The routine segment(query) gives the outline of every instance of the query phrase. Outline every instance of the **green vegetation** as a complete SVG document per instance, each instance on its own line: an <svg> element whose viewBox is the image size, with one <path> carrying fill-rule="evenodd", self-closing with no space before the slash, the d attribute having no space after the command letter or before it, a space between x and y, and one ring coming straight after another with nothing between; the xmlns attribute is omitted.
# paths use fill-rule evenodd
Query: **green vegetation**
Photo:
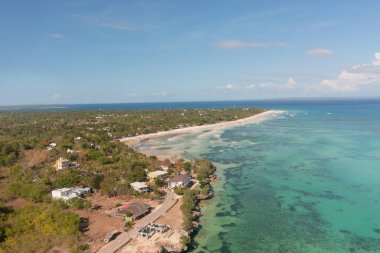
<svg viewBox="0 0 380 253"><path fill-rule="evenodd" d="M3 243L0 244L0 251L4 249L4 252L44 252L53 247L57 247L66 250L77 251L81 236L80 225L80 219L78 215L65 211L50 205L37 206L30 205L14 210L7 210L4 214L4 210L1 210L1 215L6 225L4 230L4 224L1 230Z"/></svg>
<svg viewBox="0 0 380 253"><path fill-rule="evenodd" d="M181 210L184 216L183 227L184 231L191 231L193 227L193 212L195 209L197 205L198 200L197 197L197 192L194 190L185 190L183 197L183 202L181 206Z"/></svg>

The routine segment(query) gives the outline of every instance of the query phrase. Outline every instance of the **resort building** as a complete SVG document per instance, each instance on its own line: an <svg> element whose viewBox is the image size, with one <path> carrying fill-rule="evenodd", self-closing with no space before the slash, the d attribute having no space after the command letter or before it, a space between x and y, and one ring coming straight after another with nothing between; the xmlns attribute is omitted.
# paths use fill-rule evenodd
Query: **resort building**
<svg viewBox="0 0 380 253"><path fill-rule="evenodd" d="M176 187L185 187L189 186L191 182L191 178L187 175L178 175L169 180L168 184L168 188L171 189L175 188Z"/></svg>
<svg viewBox="0 0 380 253"><path fill-rule="evenodd" d="M84 196L85 194L90 192L91 190L91 189L87 187L85 188L63 188L54 190L51 192L53 200L54 199L60 199L66 201L75 198L80 198Z"/></svg>
<svg viewBox="0 0 380 253"><path fill-rule="evenodd" d="M150 181L152 181L156 178L160 178L162 180L168 177L168 172L161 170L156 170L156 171L148 173L148 177Z"/></svg>
<svg viewBox="0 0 380 253"><path fill-rule="evenodd" d="M58 159L55 164L55 167L57 171L66 169L70 167L71 166L71 162L68 160L61 157L61 158Z"/></svg>
<svg viewBox="0 0 380 253"><path fill-rule="evenodd" d="M147 214L151 209L152 208L148 205L142 202L138 201L135 201L128 203L121 207L117 208L116 215L123 216L130 216L127 218L131 218L133 220L139 219L140 218Z"/></svg>
<svg viewBox="0 0 380 253"><path fill-rule="evenodd" d="M148 185L144 182L134 182L130 184L133 189L140 193L148 192L149 190L149 189Z"/></svg>

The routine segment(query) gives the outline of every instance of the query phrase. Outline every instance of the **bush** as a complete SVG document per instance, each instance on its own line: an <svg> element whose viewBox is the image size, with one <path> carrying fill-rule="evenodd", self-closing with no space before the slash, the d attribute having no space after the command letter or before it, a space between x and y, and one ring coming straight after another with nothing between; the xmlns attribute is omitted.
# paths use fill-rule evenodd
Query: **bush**
<svg viewBox="0 0 380 253"><path fill-rule="evenodd" d="M79 209L86 209L91 208L91 202L83 200L83 199L78 198L74 198L67 201L67 203L68 205L74 208Z"/></svg>
<svg viewBox="0 0 380 253"><path fill-rule="evenodd" d="M165 184L165 182L161 179L159 177L155 177L157 178L154 178L154 182L156 186L161 187L163 187Z"/></svg>
<svg viewBox="0 0 380 253"><path fill-rule="evenodd" d="M178 195L184 195L184 188L182 187L175 187L174 189L174 193L176 193Z"/></svg>
<svg viewBox="0 0 380 253"><path fill-rule="evenodd" d="M182 245L186 246L190 244L191 242L191 238L185 235L181 235L180 240L182 244Z"/></svg>

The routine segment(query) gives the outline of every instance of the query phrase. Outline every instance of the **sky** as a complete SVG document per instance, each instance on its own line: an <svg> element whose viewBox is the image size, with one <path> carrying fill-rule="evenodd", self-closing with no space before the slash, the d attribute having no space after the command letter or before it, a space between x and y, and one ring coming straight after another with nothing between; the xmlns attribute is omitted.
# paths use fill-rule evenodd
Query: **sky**
<svg viewBox="0 0 380 253"><path fill-rule="evenodd" d="M42 104L110 103L181 101L234 100L309 97L357 97L380 96L380 0L348 0L342 1L320 0L258 1L246 0L190 0L145 1L109 0L33 0L0 0L0 105Z"/></svg>

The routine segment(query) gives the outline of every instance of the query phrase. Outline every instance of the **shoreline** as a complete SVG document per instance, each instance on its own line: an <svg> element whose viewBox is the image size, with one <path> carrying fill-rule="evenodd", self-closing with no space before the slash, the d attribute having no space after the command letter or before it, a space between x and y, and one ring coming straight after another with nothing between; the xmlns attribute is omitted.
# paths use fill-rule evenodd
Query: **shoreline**
<svg viewBox="0 0 380 253"><path fill-rule="evenodd" d="M206 125L189 127L154 133L124 138L119 140L125 144L132 146L144 141L151 139L173 135L173 136L181 134L200 134L201 138L214 134L218 134L224 130L233 127L259 123L270 119L284 112L279 110L271 110L248 117L236 120ZM216 174L216 166L213 172L206 179L210 187L210 192L208 196L197 195L197 201L195 210L192 211L192 216L195 216L192 221L192 227L188 234L189 240L185 246L185 249L180 252L186 252L189 250L193 249L195 238L198 232L198 227L201 222L199 219L203 215L202 210L203 209L202 204L207 201L215 197L214 186L218 182L218 177ZM170 149L165 156L159 158L168 158L170 161L170 157L174 155L179 158L184 158L180 149ZM158 150L153 149L149 151L145 150L140 150L138 151L146 155L153 155ZM179 240L178 244L182 243ZM177 206L180 203L176 203Z"/></svg>
<svg viewBox="0 0 380 253"><path fill-rule="evenodd" d="M118 140L127 145L134 145L146 140L162 137L170 135L185 134L192 134L202 132L202 131L213 130L213 131L226 129L232 127L249 124L255 123L259 123L268 119L271 117L284 112L279 110L269 110L249 117L236 120L232 121L220 122L219 123L188 127L176 129L172 129L167 131L156 132L156 133L145 134L129 137L125 137Z"/></svg>

